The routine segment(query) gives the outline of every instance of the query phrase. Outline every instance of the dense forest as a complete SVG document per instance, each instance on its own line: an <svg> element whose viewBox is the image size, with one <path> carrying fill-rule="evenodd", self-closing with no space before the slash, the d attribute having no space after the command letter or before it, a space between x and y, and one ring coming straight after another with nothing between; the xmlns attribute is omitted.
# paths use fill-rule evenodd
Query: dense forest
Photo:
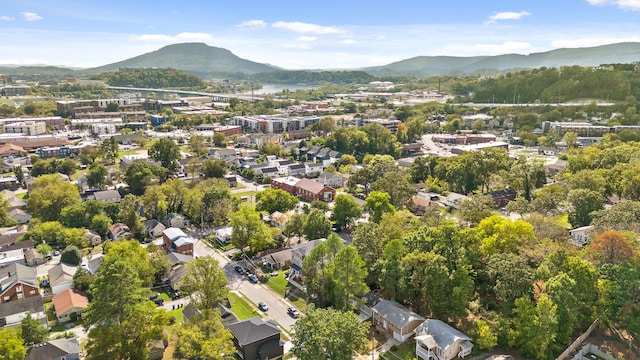
<svg viewBox="0 0 640 360"><path fill-rule="evenodd" d="M295 84L299 83L312 84L330 83L335 84L350 84L352 83L365 84L375 80L377 78L363 71L323 71L319 72L305 71L275 71L277 72L262 73L256 74L251 76L251 80L266 83L278 83Z"/></svg>
<svg viewBox="0 0 640 360"><path fill-rule="evenodd" d="M148 88L182 88L201 89L206 88L206 83L201 79L195 75L186 72L181 70L171 69L120 69L120 71L104 73L92 76L91 79L104 81L112 86L126 86Z"/></svg>

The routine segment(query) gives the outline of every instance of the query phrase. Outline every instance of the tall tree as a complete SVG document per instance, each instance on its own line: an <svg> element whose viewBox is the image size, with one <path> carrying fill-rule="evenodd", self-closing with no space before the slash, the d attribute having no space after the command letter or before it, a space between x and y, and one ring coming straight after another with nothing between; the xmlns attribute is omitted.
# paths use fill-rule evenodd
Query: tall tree
<svg viewBox="0 0 640 360"><path fill-rule="evenodd" d="M364 280L367 276L367 270L364 262L359 256L354 246L347 246L340 250L334 260L332 269L334 285L333 296L334 307L340 310L346 310L354 308L362 299L369 289Z"/></svg>
<svg viewBox="0 0 640 360"><path fill-rule="evenodd" d="M227 174L228 170L226 162L224 160L216 159L203 159L200 166L200 170L205 178L223 178Z"/></svg>
<svg viewBox="0 0 640 360"><path fill-rule="evenodd" d="M257 201L256 208L257 211L265 211L270 214L276 211L285 212L295 209L298 204L298 198L280 189L276 189L268 188L263 191L256 193L256 200Z"/></svg>
<svg viewBox="0 0 640 360"><path fill-rule="evenodd" d="M259 214L250 206L242 206L231 216L231 226L233 230L231 238L231 242L234 246L242 251L249 246L249 252L255 252L263 249L270 245L273 240L267 225L261 219Z"/></svg>
<svg viewBox="0 0 640 360"><path fill-rule="evenodd" d="M86 178L87 184L89 187L102 189L107 183L108 170L103 164L92 163L88 168Z"/></svg>
<svg viewBox="0 0 640 360"><path fill-rule="evenodd" d="M60 218L60 214L63 208L73 205L81 201L77 188L72 184L68 182L64 182L58 173L57 174L43 175L35 180L27 202L28 207L33 216L45 221L56 221Z"/></svg>
<svg viewBox="0 0 640 360"><path fill-rule="evenodd" d="M516 300L515 305L515 317L513 320L513 329L509 331L509 344L516 347L525 355L534 357L537 359L548 359L553 358L549 351L551 345L555 341L557 334L558 321L557 316L557 307L547 295L542 295L536 304L531 301L528 297L523 297Z"/></svg>
<svg viewBox="0 0 640 360"><path fill-rule="evenodd" d="M293 347L292 353L299 359L312 360L323 360L327 359L338 360L351 360L355 353L365 351L367 340L368 323L359 321L354 312L342 312L332 309L315 309L311 307L304 316L294 324Z"/></svg>
<svg viewBox="0 0 640 360"><path fill-rule="evenodd" d="M209 256L195 258L195 260L187 264L185 274L182 281L181 289L190 295L191 302L199 308L203 310L207 309L212 310L225 298L228 291L227 285L228 283L227 279L217 260Z"/></svg>
<svg viewBox="0 0 640 360"><path fill-rule="evenodd" d="M370 195L366 198L365 203L364 209L370 214L372 221L378 223L381 219L383 214L388 212L392 214L395 210L389 199L391 199L389 194L385 192L376 191L372 191Z"/></svg>
<svg viewBox="0 0 640 360"><path fill-rule="evenodd" d="M221 321L220 314L218 310L205 309L191 319L178 325L176 329L177 340L176 349L179 354L186 358L214 360L232 360L236 352L230 331L224 327Z"/></svg>
<svg viewBox="0 0 640 360"><path fill-rule="evenodd" d="M331 222L321 210L317 209L313 209L306 215L305 222L303 226L303 232L306 238L310 240L322 238L326 238L330 234L331 230Z"/></svg>
<svg viewBox="0 0 640 360"><path fill-rule="evenodd" d="M118 219L123 223L127 225L134 236L138 236L144 232L144 225L140 218L140 211L142 204L140 198L132 194L128 194L121 200L120 205L120 210L118 215Z"/></svg>
<svg viewBox="0 0 640 360"><path fill-rule="evenodd" d="M589 225L591 222L591 213L595 211L602 210L604 206L604 201L603 196L599 193L591 190L583 189L577 189L569 191L568 195L568 200L571 206L568 219L572 226L577 227Z"/></svg>
<svg viewBox="0 0 640 360"><path fill-rule="evenodd" d="M88 359L145 359L148 354L149 344L162 338L162 327L169 323L166 313L163 309L159 309L148 299L149 291L138 277L134 268L125 261L118 259L113 260L105 259L92 287L92 293L93 298L86 310L84 315L85 327L88 331L88 341L85 347Z"/></svg>
<svg viewBox="0 0 640 360"><path fill-rule="evenodd" d="M638 256L638 251L633 247L629 238L623 234L613 230L609 230L594 237L593 241L587 247L589 253L593 254L600 264L618 264L627 261L631 262L634 258Z"/></svg>
<svg viewBox="0 0 640 360"><path fill-rule="evenodd" d="M152 159L161 163L161 166L167 169L172 172L176 171L177 167L177 162L180 158L180 152L178 147L175 142L171 139L167 138L161 138L152 145L149 150L149 157Z"/></svg>
<svg viewBox="0 0 640 360"><path fill-rule="evenodd" d="M23 344L23 340L20 334L20 330L16 328L4 328L0 330L0 339L3 339L0 342L0 358L8 360L23 360L27 353L27 349Z"/></svg>
<svg viewBox="0 0 640 360"><path fill-rule="evenodd" d="M340 194L335 197L334 202L334 207L332 216L332 220L340 227L350 227L353 223L356 220L362 216L362 208L355 200L352 195L344 194Z"/></svg>
<svg viewBox="0 0 640 360"><path fill-rule="evenodd" d="M24 344L28 346L31 345L45 342L48 338L48 330L37 320L32 317L30 313L26 313L28 314L21 320L21 332Z"/></svg>

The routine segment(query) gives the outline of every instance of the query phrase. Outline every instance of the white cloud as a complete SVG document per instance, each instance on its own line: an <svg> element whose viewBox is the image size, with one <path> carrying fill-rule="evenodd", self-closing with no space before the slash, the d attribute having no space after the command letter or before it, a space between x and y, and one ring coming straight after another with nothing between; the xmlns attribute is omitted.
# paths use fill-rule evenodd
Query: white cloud
<svg viewBox="0 0 640 360"><path fill-rule="evenodd" d="M640 0L586 0L589 4L597 6L607 6L614 5L627 10L633 10L640 11Z"/></svg>
<svg viewBox="0 0 640 360"><path fill-rule="evenodd" d="M487 55L500 54L517 53L521 53L529 51L533 48L532 45L526 42L514 42L509 41L499 44L477 44L472 47L477 50Z"/></svg>
<svg viewBox="0 0 640 360"><path fill-rule="evenodd" d="M302 43L286 43L281 45L282 48L294 49L303 50L307 50L311 49L311 46L307 44Z"/></svg>
<svg viewBox="0 0 640 360"><path fill-rule="evenodd" d="M335 27L328 26L324 26L315 24L299 22L289 22L279 21L272 24L273 27L276 28L304 34L341 34L345 32Z"/></svg>
<svg viewBox="0 0 640 360"><path fill-rule="evenodd" d="M260 29L265 28L268 24L264 20L256 19L254 20L250 20L244 21L238 24L237 27L241 28L245 28Z"/></svg>
<svg viewBox="0 0 640 360"><path fill-rule="evenodd" d="M8 16L0 16L0 20L3 21L10 21L14 20L14 19Z"/></svg>
<svg viewBox="0 0 640 360"><path fill-rule="evenodd" d="M41 20L44 18L42 17L36 13L32 12L21 12L21 14L24 18L27 21L31 22Z"/></svg>
<svg viewBox="0 0 640 360"><path fill-rule="evenodd" d="M300 36L296 38L296 40L305 42L309 42L316 41L318 38L314 36Z"/></svg>
<svg viewBox="0 0 640 360"><path fill-rule="evenodd" d="M214 39L210 34L206 33L183 32L174 36L163 34L149 34L135 35L130 38L133 40L141 41L160 42L173 42L196 41L206 41Z"/></svg>
<svg viewBox="0 0 640 360"><path fill-rule="evenodd" d="M489 24L504 20L518 20L525 16L528 16L532 14L526 11L521 11L519 12L498 12L491 16L490 16L488 21L486 22L489 23Z"/></svg>
<svg viewBox="0 0 640 360"><path fill-rule="evenodd" d="M570 48L589 47L625 42L640 42L640 37L629 37L609 38L596 37L592 38L583 38L571 39L555 40L550 43L553 48Z"/></svg>
<svg viewBox="0 0 640 360"><path fill-rule="evenodd" d="M353 39L346 39L341 41L342 44L350 45L358 43L357 42L357 41Z"/></svg>

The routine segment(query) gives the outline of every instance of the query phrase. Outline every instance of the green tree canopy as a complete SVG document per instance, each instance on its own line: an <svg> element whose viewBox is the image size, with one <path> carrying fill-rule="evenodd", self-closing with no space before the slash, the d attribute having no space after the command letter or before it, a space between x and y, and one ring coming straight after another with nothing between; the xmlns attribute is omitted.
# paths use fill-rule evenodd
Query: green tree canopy
<svg viewBox="0 0 640 360"><path fill-rule="evenodd" d="M64 182L58 174L53 174L49 175L42 175L35 180L27 202L28 207L33 216L44 221L56 221L60 218L60 214L63 208L73 205L81 201L77 188L72 184L68 182Z"/></svg>
<svg viewBox="0 0 640 360"><path fill-rule="evenodd" d="M189 294L192 303L202 310L208 309L211 310L215 309L220 302L225 298L228 291L227 285L228 283L227 279L217 260L209 256L201 256L186 265L186 269L180 289Z"/></svg>
<svg viewBox="0 0 640 360"><path fill-rule="evenodd" d="M295 209L298 203L298 198L280 189L276 189L268 188L263 191L256 193L256 200L257 201L256 208L257 211L264 211L270 214L276 211L285 212Z"/></svg>

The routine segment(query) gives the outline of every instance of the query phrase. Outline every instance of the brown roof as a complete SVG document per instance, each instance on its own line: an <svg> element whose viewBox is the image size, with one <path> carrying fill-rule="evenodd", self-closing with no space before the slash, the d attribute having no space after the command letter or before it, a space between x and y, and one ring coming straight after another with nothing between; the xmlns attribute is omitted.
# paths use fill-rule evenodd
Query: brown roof
<svg viewBox="0 0 640 360"><path fill-rule="evenodd" d="M68 311L74 308L79 308L83 309L87 307L89 303L87 297L82 294L78 291L73 289L67 289L59 294L53 297L53 301L56 314L59 317Z"/></svg>
<svg viewBox="0 0 640 360"><path fill-rule="evenodd" d="M412 200L415 205L418 206L428 207L430 204L430 200L424 197L420 196L414 196Z"/></svg>
<svg viewBox="0 0 640 360"><path fill-rule="evenodd" d="M317 194L321 192L325 187L323 184L314 180L303 178L295 184L295 187L308 191L314 194Z"/></svg>
<svg viewBox="0 0 640 360"><path fill-rule="evenodd" d="M8 154L21 153L27 153L23 147L14 144L8 143L1 145L0 148L0 155Z"/></svg>

